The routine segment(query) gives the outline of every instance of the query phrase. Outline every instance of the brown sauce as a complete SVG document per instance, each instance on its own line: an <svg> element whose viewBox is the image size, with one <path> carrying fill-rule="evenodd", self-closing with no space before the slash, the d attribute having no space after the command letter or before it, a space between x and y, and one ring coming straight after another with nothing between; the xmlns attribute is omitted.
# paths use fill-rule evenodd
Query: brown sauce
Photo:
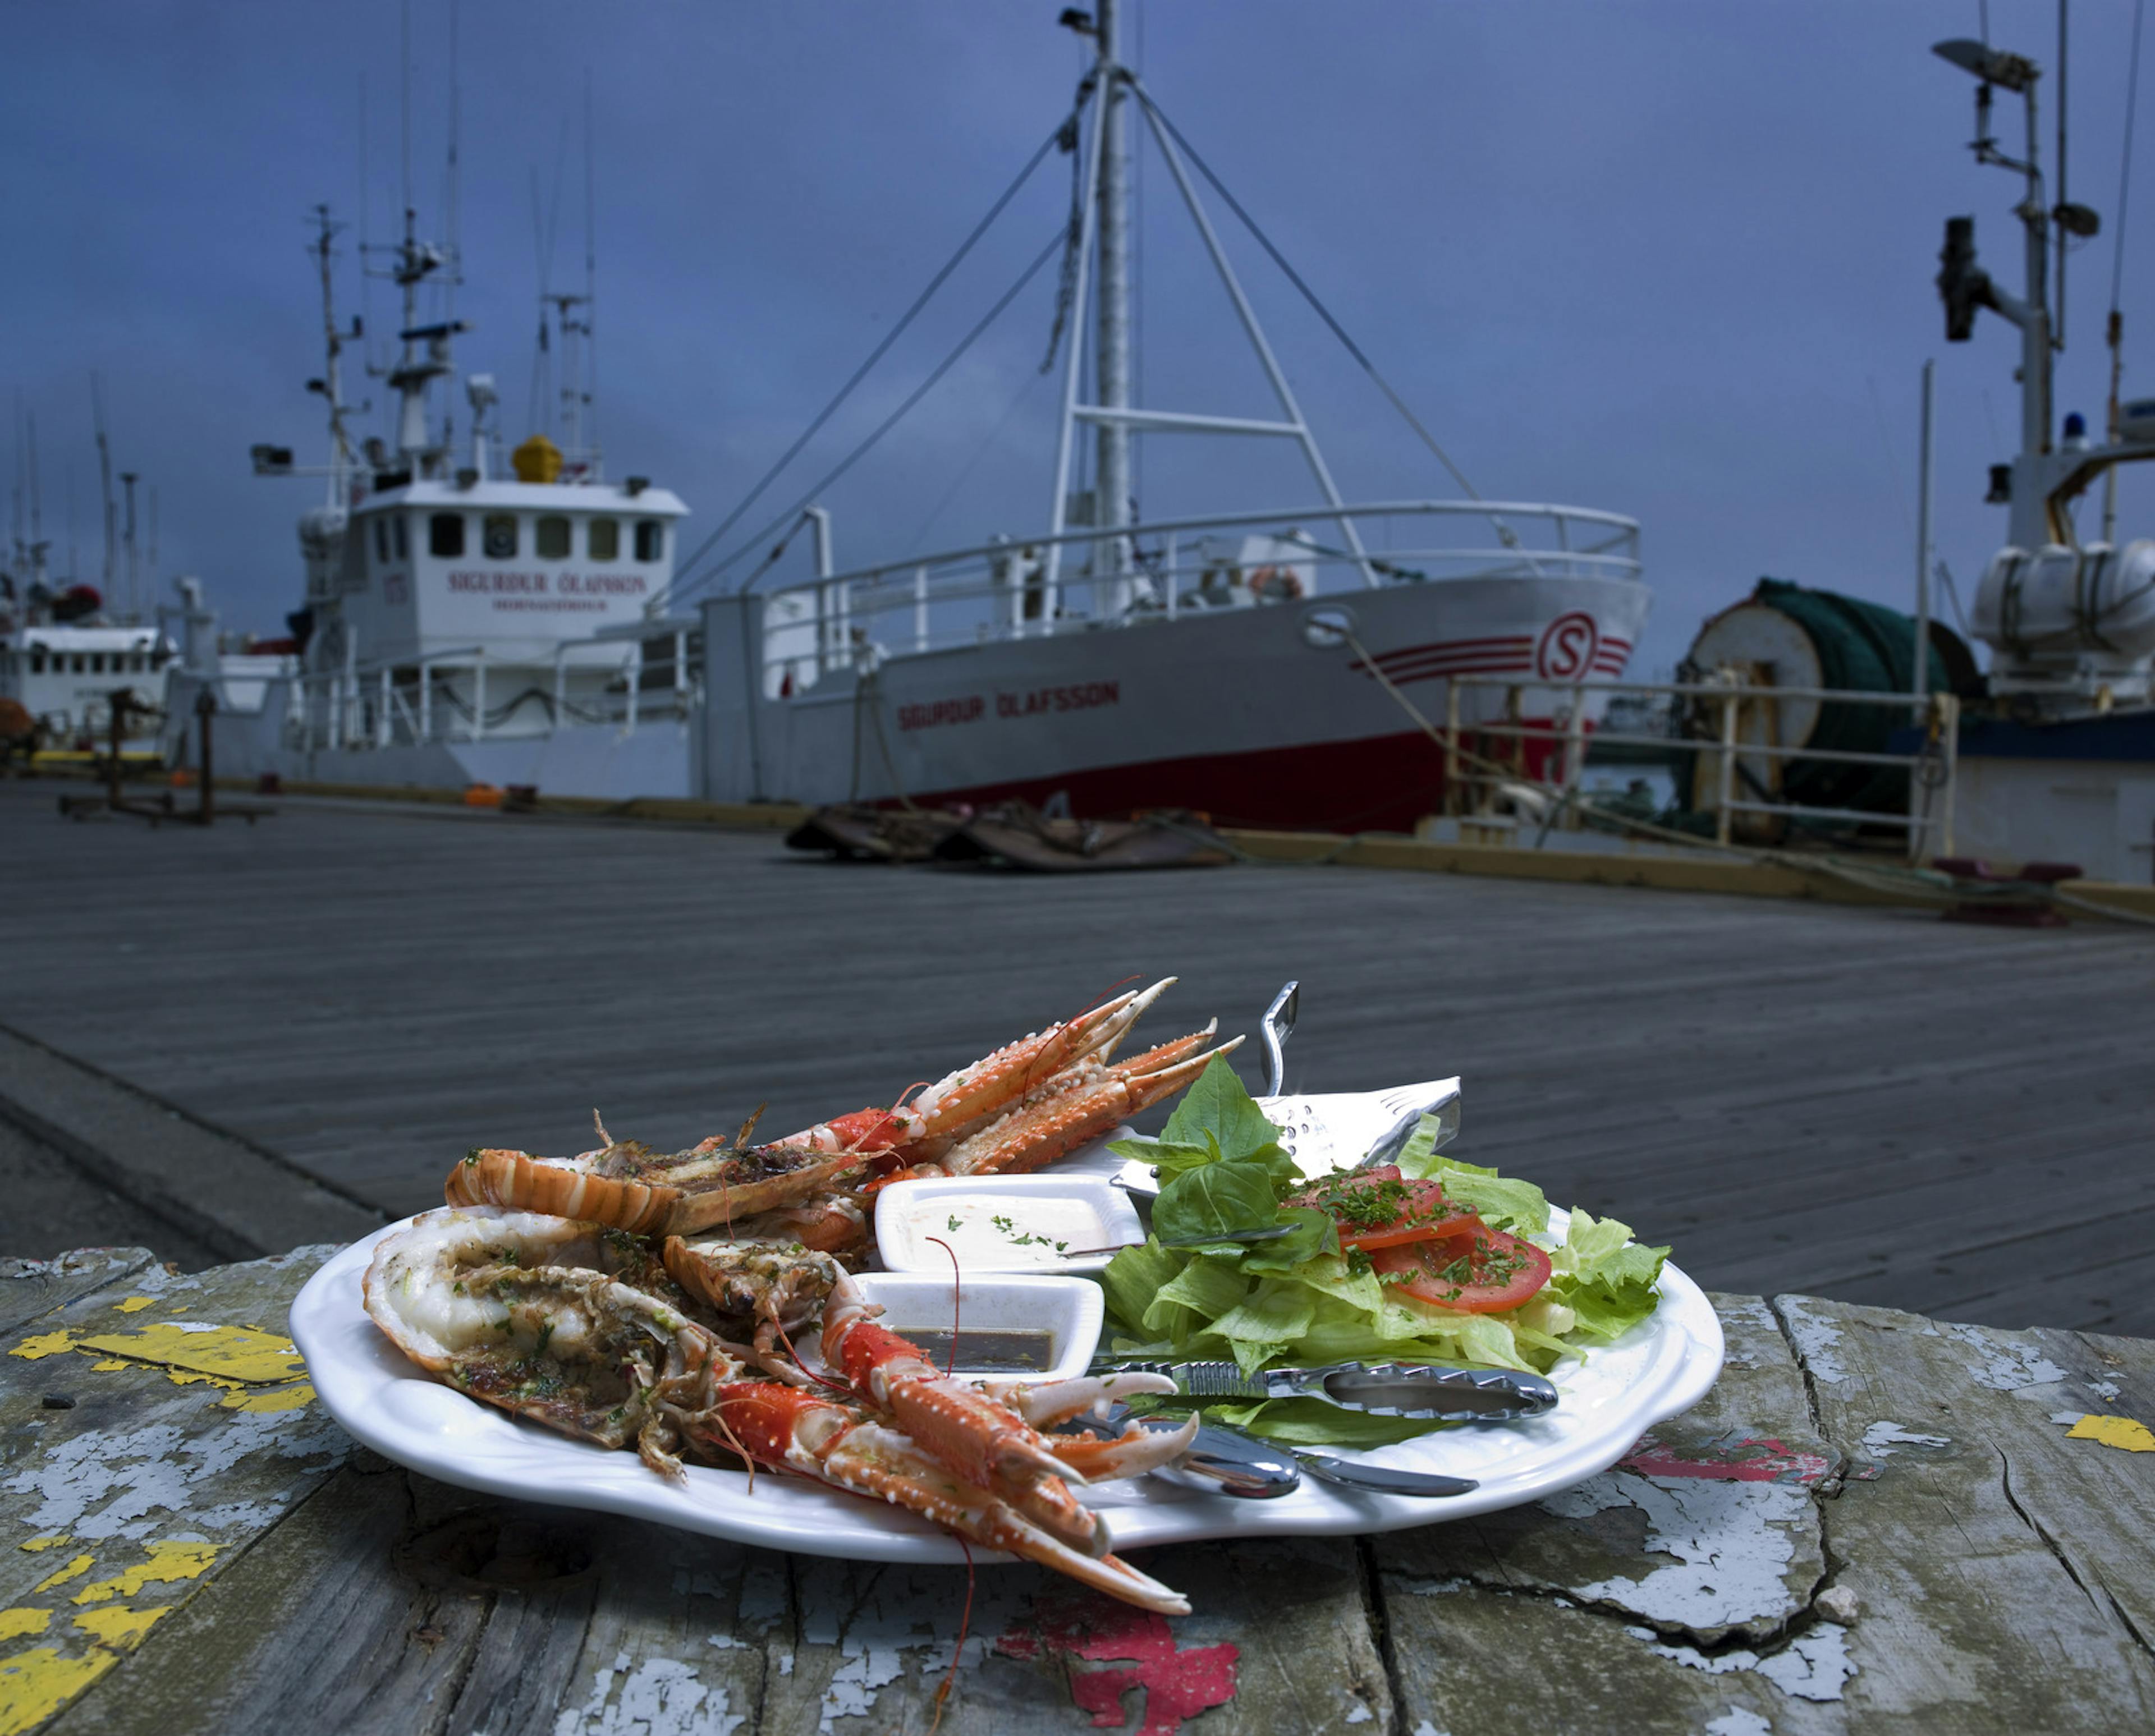
<svg viewBox="0 0 2155 1736"><path fill-rule="evenodd" d="M1009 1374L1045 1371L1054 1361L1053 1335L1047 1330L1004 1330L963 1328L957 1335L955 1363L952 1360L952 1335L949 1330L898 1325L887 1322L939 1367L947 1367L960 1374Z"/></svg>

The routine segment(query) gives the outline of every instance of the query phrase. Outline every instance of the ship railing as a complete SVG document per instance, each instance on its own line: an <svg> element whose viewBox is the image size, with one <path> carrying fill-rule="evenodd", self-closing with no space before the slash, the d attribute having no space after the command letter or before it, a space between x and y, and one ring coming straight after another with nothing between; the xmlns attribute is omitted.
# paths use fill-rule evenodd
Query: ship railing
<svg viewBox="0 0 2155 1736"><path fill-rule="evenodd" d="M559 643L549 656L502 656L479 645L431 651L422 656L361 662L299 677L294 704L293 745L305 749L357 749L476 742L507 736L528 737L574 725L613 727L626 737L643 726L686 722L701 702L700 642L693 625L669 620ZM597 692L574 677L595 674L606 679Z"/></svg>
<svg viewBox="0 0 2155 1736"><path fill-rule="evenodd" d="M763 697L789 697L838 671L870 669L891 660L996 642L1175 623L1180 620L1392 585L1473 579L1636 579L1641 572L1638 523L1614 513L1548 503L1471 501L1399 501L1186 518L1123 529L1082 527L1021 541L1001 537L980 545L749 591L760 614ZM1244 552L1237 539L1263 538Z"/></svg>
<svg viewBox="0 0 2155 1736"><path fill-rule="evenodd" d="M1589 748L1659 749L1673 771L1693 768L1691 811L1709 816L1720 846L1832 828L1878 827L1902 832L1909 860L1954 854L1958 702L1954 695L1788 687L1734 679L1675 682L1606 680L1524 682L1502 676L1457 675L1447 681L1443 729L1447 814L1457 819L1461 835L1517 830L1520 816L1499 813L1502 804L1528 807L1543 839L1553 827L1571 831L1605 821L1582 796ZM1907 713L1919 734L1917 748L1907 753L1788 743L1782 707L1791 704L1871 707ZM1907 773L1906 806L1901 811L1804 803L1784 793L1783 770L1797 762L1898 768ZM1676 702L1707 734L1610 730L1589 721L1595 702L1635 695ZM1466 721L1462 705L1469 688L1502 689L1502 715L1494 721ZM1547 718L1523 715L1527 697L1560 695ZM1530 776L1529 764L1538 758L1542 776Z"/></svg>

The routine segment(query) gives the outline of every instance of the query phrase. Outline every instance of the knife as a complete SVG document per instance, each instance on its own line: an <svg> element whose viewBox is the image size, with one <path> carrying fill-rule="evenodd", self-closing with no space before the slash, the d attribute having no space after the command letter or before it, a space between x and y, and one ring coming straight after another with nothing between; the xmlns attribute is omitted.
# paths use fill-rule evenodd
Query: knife
<svg viewBox="0 0 2155 1736"><path fill-rule="evenodd" d="M1553 1384L1539 1376L1502 1370L1467 1369L1428 1364L1344 1362L1308 1367L1263 1370L1246 1376L1233 1361L1118 1362L1117 1370L1161 1374L1175 1381L1178 1391L1192 1398L1253 1401L1311 1396L1370 1414L1466 1422L1510 1422L1541 1416L1555 1408L1559 1396Z"/></svg>

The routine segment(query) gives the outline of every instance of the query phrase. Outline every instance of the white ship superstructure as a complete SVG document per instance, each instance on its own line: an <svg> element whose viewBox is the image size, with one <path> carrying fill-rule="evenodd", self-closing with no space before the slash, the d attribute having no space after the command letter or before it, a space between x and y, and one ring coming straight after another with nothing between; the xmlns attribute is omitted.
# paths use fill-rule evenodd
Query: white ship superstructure
<svg viewBox="0 0 2155 1736"><path fill-rule="evenodd" d="M306 577L300 666L289 681L269 683L255 707L222 682L221 765L330 782L373 784L532 784L565 793L686 793L686 712L693 697L691 623L666 615L682 499L639 476L608 483L596 444L576 438L587 400L579 401L563 446L539 433L519 445L502 474L492 376L465 377L469 439L453 447L429 403L432 386L455 377L452 346L463 321L420 321L421 288L449 264L443 251L417 240L410 216L392 274L403 294L399 355L386 378L397 395L395 446L349 436L339 364L346 340L331 304L331 225L325 211L318 237L328 366L313 387L329 407L328 499L299 521ZM257 447L258 474L299 475L288 448ZM588 298L554 298L559 314L588 336Z"/></svg>

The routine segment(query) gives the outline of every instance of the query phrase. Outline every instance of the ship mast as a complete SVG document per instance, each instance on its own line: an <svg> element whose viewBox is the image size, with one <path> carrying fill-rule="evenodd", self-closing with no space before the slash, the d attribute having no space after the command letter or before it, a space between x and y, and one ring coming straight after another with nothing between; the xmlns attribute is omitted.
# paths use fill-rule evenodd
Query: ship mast
<svg viewBox="0 0 2155 1736"><path fill-rule="evenodd" d="M1096 18L1098 148L1098 280L1095 351L1097 405L1111 412L1133 408L1129 251L1129 151L1126 110L1127 78L1119 59L1119 0L1097 0ZM1128 421L1113 415L1101 420L1097 429L1094 523L1097 528L1126 531L1133 516L1132 435ZM1127 574L1131 563L1129 539L1119 535L1100 545L1113 577Z"/></svg>
<svg viewBox="0 0 2155 1736"><path fill-rule="evenodd" d="M328 405L330 449L327 503L333 510L348 510L355 456L344 421L340 364L343 340L335 315L331 243L339 226L332 223L326 203L316 206L318 233L313 250L316 256L322 294L325 359L325 375L318 385Z"/></svg>

